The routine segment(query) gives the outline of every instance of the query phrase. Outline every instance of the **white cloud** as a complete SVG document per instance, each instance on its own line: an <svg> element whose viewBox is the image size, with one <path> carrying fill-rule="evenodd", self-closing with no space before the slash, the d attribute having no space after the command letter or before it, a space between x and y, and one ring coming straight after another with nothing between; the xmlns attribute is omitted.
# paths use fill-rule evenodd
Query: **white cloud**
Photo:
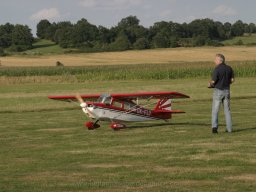
<svg viewBox="0 0 256 192"><path fill-rule="evenodd" d="M56 19L60 18L60 14L58 9L56 8L51 8L47 9L44 9L40 10L32 15L31 15L30 19L33 20L39 20L46 19L50 20L52 19Z"/></svg>
<svg viewBox="0 0 256 192"><path fill-rule="evenodd" d="M216 7L213 11L214 14L217 14L225 16L230 16L237 15L237 11L231 7L229 7L225 5L220 5Z"/></svg>
<svg viewBox="0 0 256 192"><path fill-rule="evenodd" d="M103 9L126 9L131 7L134 6L142 5L145 0L81 0L79 4L86 8Z"/></svg>

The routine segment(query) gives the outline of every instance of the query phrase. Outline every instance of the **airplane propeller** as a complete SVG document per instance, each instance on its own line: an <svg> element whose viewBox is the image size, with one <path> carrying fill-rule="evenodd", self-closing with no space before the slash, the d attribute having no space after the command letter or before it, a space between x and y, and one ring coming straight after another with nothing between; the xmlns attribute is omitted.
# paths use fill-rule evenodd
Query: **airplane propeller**
<svg viewBox="0 0 256 192"><path fill-rule="evenodd" d="M86 108L87 106L86 102L85 102L79 93L76 94L76 99L80 102L80 106L83 108Z"/></svg>
<svg viewBox="0 0 256 192"><path fill-rule="evenodd" d="M85 125L89 130L93 130L98 128L101 126L98 124L96 124L100 121L98 120L94 121L96 122L93 122L89 121L91 122L86 122ZM80 107L84 109L83 110L85 109L87 111L87 115L88 113L87 104L83 99L80 94L77 93L75 97L76 97L76 98L80 103Z"/></svg>

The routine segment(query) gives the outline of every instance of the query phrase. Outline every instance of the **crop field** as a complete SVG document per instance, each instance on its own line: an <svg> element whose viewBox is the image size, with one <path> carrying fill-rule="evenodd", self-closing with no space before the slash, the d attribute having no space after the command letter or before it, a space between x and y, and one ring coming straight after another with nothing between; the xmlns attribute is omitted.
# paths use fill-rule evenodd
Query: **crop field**
<svg viewBox="0 0 256 192"><path fill-rule="evenodd" d="M42 60L34 57L11 57L1 58L2 62L0 69L0 191L10 192L21 191L27 192L42 191L136 191L196 191L233 191L255 191L256 185L256 127L255 122L256 106L256 69L255 56L249 50L256 48L246 48L246 54L239 47L241 55L237 55L229 50L231 55L230 64L234 67L237 77L236 82L232 87L232 112L234 127L234 132L230 134L225 133L225 120L222 110L220 114L220 133L216 135L211 135L211 100L212 90L206 88L213 67L212 62L205 59L205 55L191 60L183 56L184 61L156 56L166 53L172 54L172 49L160 51L155 57L159 59L159 63L142 54L137 56L137 61L132 57L130 66L124 55L132 52L112 53L121 55L107 59L107 53L102 53L101 58L92 54L92 63L82 60L67 67L54 67L54 63L47 63L52 56L44 56ZM175 100L172 108L184 110L185 114L175 115L170 122L130 123L127 129L115 132L109 128L109 123L102 121L101 128L90 132L82 125L88 120L76 104L48 100L47 95L61 95L81 93L85 94L98 93L128 93L146 91L176 91L190 95L190 99ZM55 58L81 58L87 54L80 55L59 55ZM22 65L18 67L14 64L4 64L14 59L21 60ZM216 49L212 47L212 53L213 57ZM201 48L195 48L190 51L196 51Z"/></svg>
<svg viewBox="0 0 256 192"><path fill-rule="evenodd" d="M155 49L153 50L137 51L113 52L99 53L68 54L58 54L59 52L54 53L56 54L46 54L44 50L41 56L33 55L30 54L14 56L4 57L0 58L1 62L1 66L6 67L22 67L26 66L29 67L56 66L56 62L59 61L66 66L74 66L109 65L119 65L142 64L158 64L192 62L213 62L215 54L219 52L224 53L227 57L228 62L235 61L251 61L256 60L256 47L238 46L240 47L212 47L190 48ZM48 46L47 50L50 49Z"/></svg>

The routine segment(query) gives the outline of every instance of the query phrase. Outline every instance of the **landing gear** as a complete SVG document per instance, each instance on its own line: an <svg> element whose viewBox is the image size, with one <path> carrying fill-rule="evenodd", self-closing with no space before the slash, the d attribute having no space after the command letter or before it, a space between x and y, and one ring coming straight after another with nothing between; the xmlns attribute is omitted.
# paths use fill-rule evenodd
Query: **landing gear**
<svg viewBox="0 0 256 192"><path fill-rule="evenodd" d="M112 130L117 131L121 129L125 129L127 127L123 124L117 123L111 123L110 128L112 128Z"/></svg>
<svg viewBox="0 0 256 192"><path fill-rule="evenodd" d="M97 125L98 121L95 122L87 122L85 123L85 127L87 127L89 131L90 130L94 130L101 127L100 126L98 123Z"/></svg>

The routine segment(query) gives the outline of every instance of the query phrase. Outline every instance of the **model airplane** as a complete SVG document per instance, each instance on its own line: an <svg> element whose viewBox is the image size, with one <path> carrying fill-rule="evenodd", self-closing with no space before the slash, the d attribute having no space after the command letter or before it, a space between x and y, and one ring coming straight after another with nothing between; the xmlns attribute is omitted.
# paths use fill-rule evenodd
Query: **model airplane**
<svg viewBox="0 0 256 192"><path fill-rule="evenodd" d="M97 124L101 121L107 121L111 122L110 126L113 130L117 130L121 129L126 128L124 122L138 122L158 120L162 120L166 121L172 118L172 114L177 113L185 113L184 111L178 110L172 110L172 104L171 99L189 98L189 96L176 92L152 92L148 93L122 94L105 94L87 95L65 96L50 96L47 98L51 99L72 102L78 101L83 111L88 117L94 121L85 122L85 126L90 130L98 129L101 125ZM140 99L148 102L143 106L139 104ZM156 106L152 110L145 108L153 104ZM149 102L154 99L153 103Z"/></svg>

